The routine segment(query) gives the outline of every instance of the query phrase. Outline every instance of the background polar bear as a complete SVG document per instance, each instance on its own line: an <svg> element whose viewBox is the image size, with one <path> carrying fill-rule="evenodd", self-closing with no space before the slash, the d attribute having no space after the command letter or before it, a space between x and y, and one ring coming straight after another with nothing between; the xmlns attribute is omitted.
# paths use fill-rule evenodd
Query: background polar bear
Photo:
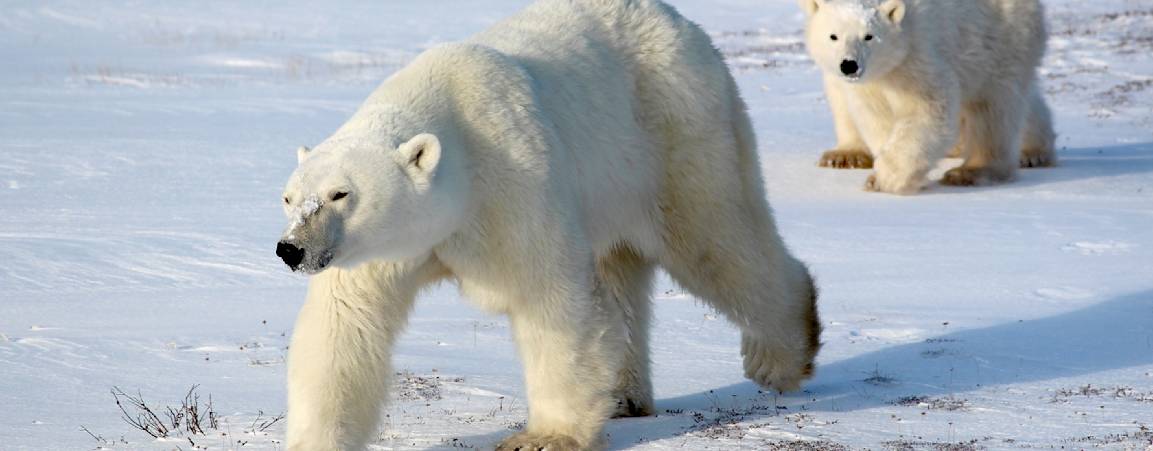
<svg viewBox="0 0 1153 451"><path fill-rule="evenodd" d="M611 415L647 415L653 408L647 349L651 277L657 265L740 327L746 376L763 385L790 391L811 375L820 330L812 281L805 266L789 254L779 236L765 198L753 133L737 89L721 58L703 31L657 0L544 0L468 41L431 49L383 83L345 125L314 150L299 151L300 165L288 182L283 201L291 222L276 251L292 269L313 274L290 349L288 447L297 450L361 449L377 427L380 404L386 396L391 348L421 287L443 279L455 280L466 295L487 310L508 314L525 371L530 413L526 430L502 442L502 449L584 449L601 447L603 422Z"/></svg>
<svg viewBox="0 0 1153 451"><path fill-rule="evenodd" d="M1029 167L1052 166L1056 161L1050 112L1036 84L1036 70L1044 53L1047 36L1042 5L1036 0L799 0L808 15L806 35L808 51L824 73L826 91L836 124L837 146L822 157L821 166L875 168L866 189L905 194L915 193L923 187L927 172L953 148L965 163L947 172L941 183L953 185L973 185L1011 180L1018 165Z"/></svg>

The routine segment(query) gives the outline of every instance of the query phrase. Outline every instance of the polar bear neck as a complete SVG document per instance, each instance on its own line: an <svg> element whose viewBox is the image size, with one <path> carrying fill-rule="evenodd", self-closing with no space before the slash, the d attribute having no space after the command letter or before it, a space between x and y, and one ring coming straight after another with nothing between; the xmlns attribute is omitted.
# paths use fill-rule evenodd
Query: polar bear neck
<svg viewBox="0 0 1153 451"><path fill-rule="evenodd" d="M409 109L395 103L376 102L372 101L385 99L370 99L350 118L351 119L324 143L344 147L350 147L363 145L393 149L414 136L424 133L442 134L440 128L436 126L437 120L430 118L414 118Z"/></svg>

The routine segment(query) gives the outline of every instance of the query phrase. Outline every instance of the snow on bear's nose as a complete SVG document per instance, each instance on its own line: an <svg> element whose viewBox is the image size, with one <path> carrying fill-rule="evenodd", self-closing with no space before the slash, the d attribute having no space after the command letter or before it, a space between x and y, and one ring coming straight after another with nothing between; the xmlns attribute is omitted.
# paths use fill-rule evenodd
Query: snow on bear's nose
<svg viewBox="0 0 1153 451"><path fill-rule="evenodd" d="M857 62L853 60L843 60L840 65L840 69L842 73L846 76L850 76L858 74L859 66Z"/></svg>

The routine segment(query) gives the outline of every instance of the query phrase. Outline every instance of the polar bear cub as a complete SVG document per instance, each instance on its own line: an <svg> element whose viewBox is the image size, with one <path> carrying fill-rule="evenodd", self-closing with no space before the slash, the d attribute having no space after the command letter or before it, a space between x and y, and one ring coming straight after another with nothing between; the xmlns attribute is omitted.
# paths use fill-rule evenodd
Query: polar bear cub
<svg viewBox="0 0 1153 451"><path fill-rule="evenodd" d="M766 200L753 131L737 86L704 31L658 0L543 0L466 42L440 46L424 53L381 85L343 127L316 147L298 151L299 164L284 189L284 209L290 221L276 252L291 269L311 275L307 296L292 337L288 373L288 448L295 450L362 449L376 430L382 401L387 399L392 347L421 288L445 279L457 283L467 298L490 311L507 315L524 367L530 418L524 431L504 440L499 449L592 450L603 446L602 427L610 415L648 415L654 411L648 352L651 279L658 266L740 328L745 375L763 386L792 391L811 375L820 334L815 288L806 267L790 254L779 235Z"/></svg>
<svg viewBox="0 0 1153 451"><path fill-rule="evenodd" d="M902 194L916 193L925 185L927 172L953 149L965 162L946 173L941 183L952 185L973 185L1010 181L1017 167L1053 166L1056 161L1050 111L1037 86L1037 69L1045 51L1047 35L1042 5L1036 0L798 0L807 14L806 37L807 50L824 73L825 90L834 116L838 146L822 156L821 166L875 168L866 189Z"/></svg>

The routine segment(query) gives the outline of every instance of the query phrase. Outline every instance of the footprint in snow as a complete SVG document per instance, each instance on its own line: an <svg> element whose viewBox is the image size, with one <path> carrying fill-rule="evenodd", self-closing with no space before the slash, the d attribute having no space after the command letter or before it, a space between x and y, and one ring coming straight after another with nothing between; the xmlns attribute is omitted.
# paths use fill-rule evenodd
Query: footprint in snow
<svg viewBox="0 0 1153 451"><path fill-rule="evenodd" d="M1088 299L1094 296L1093 292L1086 290L1073 287L1049 287L1047 288L1041 288L1034 291L1034 295L1039 298L1044 300L1061 301L1070 301Z"/></svg>
<svg viewBox="0 0 1153 451"><path fill-rule="evenodd" d="M1080 241L1065 245L1062 249L1068 252L1078 252L1084 255L1115 255L1129 252L1135 246L1129 243L1116 241Z"/></svg>

